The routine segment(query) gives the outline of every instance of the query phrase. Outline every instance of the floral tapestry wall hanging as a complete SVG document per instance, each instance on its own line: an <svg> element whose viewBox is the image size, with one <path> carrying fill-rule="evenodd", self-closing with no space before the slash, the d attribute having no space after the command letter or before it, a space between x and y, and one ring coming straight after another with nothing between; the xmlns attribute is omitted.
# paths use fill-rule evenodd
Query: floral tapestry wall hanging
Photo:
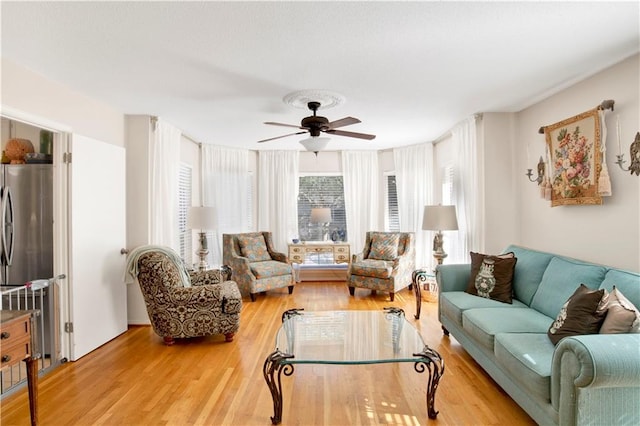
<svg viewBox="0 0 640 426"><path fill-rule="evenodd" d="M598 109L596 108L544 128L547 146L550 157L549 171L552 189L551 198L551 206L569 205L602 204L602 199L598 192L598 179L601 167L601 161L600 157L601 131Z"/></svg>

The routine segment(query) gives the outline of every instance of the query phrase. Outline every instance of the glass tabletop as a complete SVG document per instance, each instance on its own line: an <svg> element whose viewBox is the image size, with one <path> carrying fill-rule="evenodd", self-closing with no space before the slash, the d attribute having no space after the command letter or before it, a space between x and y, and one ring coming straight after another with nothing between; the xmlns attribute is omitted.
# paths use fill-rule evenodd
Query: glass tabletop
<svg viewBox="0 0 640 426"><path fill-rule="evenodd" d="M308 312L297 310L287 311L283 316L283 323L278 332L276 339L276 349L283 353L294 356L283 362L291 364L301 363L358 364L396 362L416 362L426 346L421 336L415 327L406 320L402 310L392 308L384 311L330 311Z"/></svg>

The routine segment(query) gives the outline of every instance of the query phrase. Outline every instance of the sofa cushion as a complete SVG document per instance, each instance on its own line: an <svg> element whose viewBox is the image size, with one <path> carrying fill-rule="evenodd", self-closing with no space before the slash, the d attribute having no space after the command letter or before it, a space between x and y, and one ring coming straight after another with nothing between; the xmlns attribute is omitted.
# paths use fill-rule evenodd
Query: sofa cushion
<svg viewBox="0 0 640 426"><path fill-rule="evenodd" d="M599 330L606 314L606 299L608 295L604 289L596 290L590 290L583 283L575 291L573 295L568 299L561 309L557 317L548 330L548 336L555 346L563 337L587 334L596 334Z"/></svg>
<svg viewBox="0 0 640 426"><path fill-rule="evenodd" d="M494 351L494 338L496 334L503 333L545 333L554 319L530 308L516 309L512 309L500 307L495 308L481 308L465 310L462 314L462 322L463 328L473 339L492 352Z"/></svg>
<svg viewBox="0 0 640 426"><path fill-rule="evenodd" d="M539 311L552 318L556 318L563 305L581 284L583 284L590 289L598 289L604 279L606 268L600 266L558 257L554 257L549 264L545 271L538 289L532 300L531 307Z"/></svg>
<svg viewBox="0 0 640 426"><path fill-rule="evenodd" d="M513 252L518 261L514 271L513 281L512 282L514 297L529 306L534 296L542 279L544 272L554 255L513 245L506 248L505 252Z"/></svg>
<svg viewBox="0 0 640 426"><path fill-rule="evenodd" d="M640 274L617 269L611 269L606 274L603 282L600 287L605 289L610 292L613 291L614 286L623 293L626 298L636 307L640 308Z"/></svg>
<svg viewBox="0 0 640 426"><path fill-rule="evenodd" d="M501 307L506 309L511 308L528 308L521 302L514 299L512 304L506 304L496 301L471 295L465 292L458 291L456 292L444 292L440 294L439 307L441 314L451 320L458 325L462 327L462 314L466 309L481 308L494 308Z"/></svg>
<svg viewBox="0 0 640 426"><path fill-rule="evenodd" d="M287 263L270 260L266 261L254 262L249 265L252 272L257 279L260 279L292 274L292 270L291 266Z"/></svg>
<svg viewBox="0 0 640 426"><path fill-rule="evenodd" d="M381 260L370 259L366 259L352 264L350 274L355 275L376 278L388 279L391 277L393 269L393 262Z"/></svg>
<svg viewBox="0 0 640 426"><path fill-rule="evenodd" d="M239 235L237 238L243 256L247 258L251 262L257 262L271 260L271 257L268 251L263 235Z"/></svg>
<svg viewBox="0 0 640 426"><path fill-rule="evenodd" d="M466 291L470 294L495 300L506 303L512 303L512 282L514 270L517 260L512 252L496 256L471 252L471 273L469 283ZM485 284L490 281L484 279L483 270L495 278L493 284L489 289Z"/></svg>
<svg viewBox="0 0 640 426"><path fill-rule="evenodd" d="M398 233L372 233L371 246L368 256L369 259L392 261L398 257L399 235Z"/></svg>
<svg viewBox="0 0 640 426"><path fill-rule="evenodd" d="M636 307L614 286L609 296L606 315L605 319L600 329L599 333L604 334L613 334L633 332L635 333L640 332L640 313Z"/></svg>
<svg viewBox="0 0 640 426"><path fill-rule="evenodd" d="M509 372L510 376L529 392L537 395L550 403L550 381L552 360L555 347L550 341L545 333L500 333L495 336L495 347L494 351L496 358L502 367Z"/></svg>

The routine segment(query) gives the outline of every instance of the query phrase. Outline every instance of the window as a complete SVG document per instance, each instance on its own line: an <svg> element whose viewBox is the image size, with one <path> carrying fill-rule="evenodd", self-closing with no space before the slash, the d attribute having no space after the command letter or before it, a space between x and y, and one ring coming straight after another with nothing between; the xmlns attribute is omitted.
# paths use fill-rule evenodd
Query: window
<svg viewBox="0 0 640 426"><path fill-rule="evenodd" d="M387 174L385 179L386 183L386 212L385 216L386 230L390 232L399 232L400 230L399 216L396 181L396 176L393 174Z"/></svg>
<svg viewBox="0 0 640 426"><path fill-rule="evenodd" d="M185 164L181 164L179 169L178 190L178 227L180 256L187 266L192 264L192 235L191 230L187 229L186 224L188 211L192 204L192 168Z"/></svg>
<svg viewBox="0 0 640 426"><path fill-rule="evenodd" d="M443 167L442 178L442 205L455 205L454 192L454 168L451 164Z"/></svg>
<svg viewBox="0 0 640 426"><path fill-rule="evenodd" d="M330 239L336 241L347 241L347 235L346 218L344 202L343 176L314 176L300 176L299 183L298 206L298 228L300 241L319 241L324 239L325 235ZM331 222L327 225L311 223L311 212L312 208L331 208Z"/></svg>
<svg viewBox="0 0 640 426"><path fill-rule="evenodd" d="M247 194L247 230L255 230L254 226L253 217L253 195L254 191L253 176L253 172L249 171L247 179L247 187L248 185Z"/></svg>

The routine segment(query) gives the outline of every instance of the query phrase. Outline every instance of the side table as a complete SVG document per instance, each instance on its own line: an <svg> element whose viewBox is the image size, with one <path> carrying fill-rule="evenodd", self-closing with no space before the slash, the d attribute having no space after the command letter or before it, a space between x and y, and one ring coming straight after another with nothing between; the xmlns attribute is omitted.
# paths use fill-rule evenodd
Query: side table
<svg viewBox="0 0 640 426"><path fill-rule="evenodd" d="M1 368L5 369L24 361L26 364L31 426L38 425L38 410L37 406L38 394L38 371L37 361L40 357L40 354L34 353L34 343L36 334L34 317L40 314L38 310L0 310L1 322L1 336L2 345Z"/></svg>

